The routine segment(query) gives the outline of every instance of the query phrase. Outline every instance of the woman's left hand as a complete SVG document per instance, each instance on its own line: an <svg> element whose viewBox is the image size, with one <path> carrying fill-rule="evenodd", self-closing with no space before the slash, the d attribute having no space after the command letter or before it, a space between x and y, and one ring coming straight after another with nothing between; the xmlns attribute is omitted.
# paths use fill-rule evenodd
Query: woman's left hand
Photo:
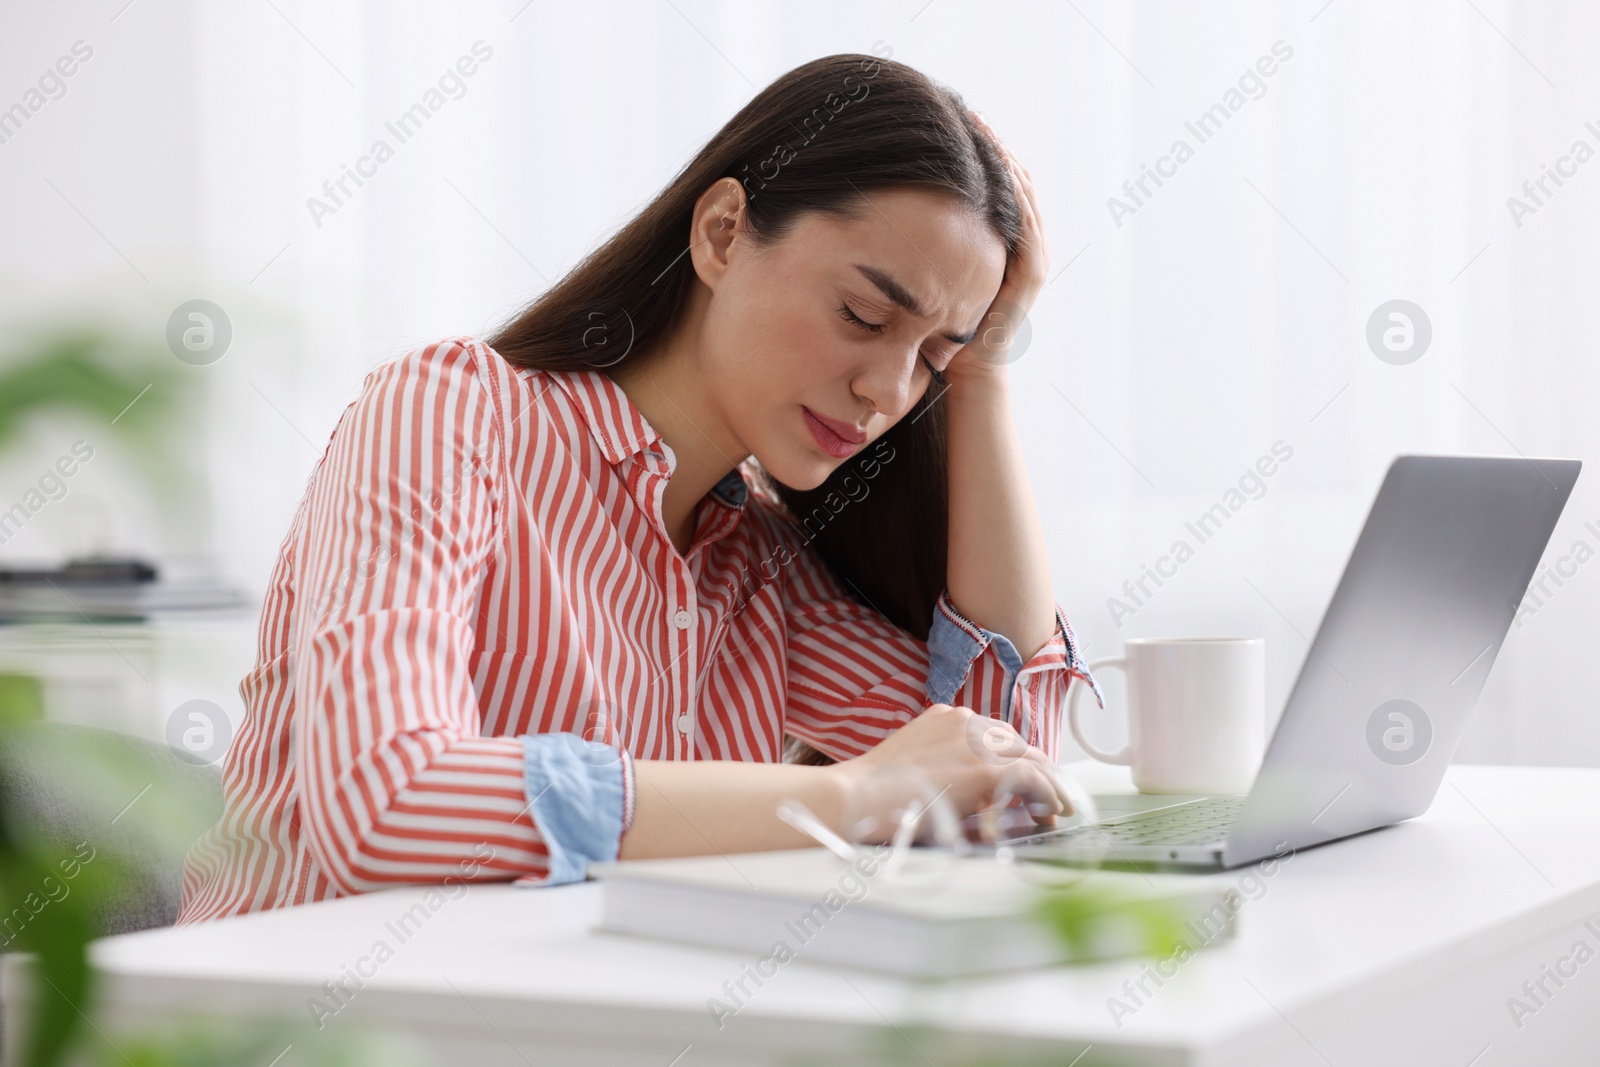
<svg viewBox="0 0 1600 1067"><path fill-rule="evenodd" d="M1012 347L1037 296L1047 281L1049 262L1049 246L1043 230L1035 189L1028 171L981 116L973 112L973 118L980 131L989 137L1008 167L1021 216L1021 234L1017 254L1008 259L1002 282L980 325L975 340L958 353L945 372L948 377L999 373L1015 356Z"/></svg>

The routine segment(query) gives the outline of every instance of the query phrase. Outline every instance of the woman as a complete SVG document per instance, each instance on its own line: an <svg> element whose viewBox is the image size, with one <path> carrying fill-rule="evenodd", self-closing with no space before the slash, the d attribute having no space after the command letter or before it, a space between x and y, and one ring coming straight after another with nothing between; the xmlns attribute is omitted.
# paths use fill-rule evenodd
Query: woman
<svg viewBox="0 0 1600 1067"><path fill-rule="evenodd" d="M1024 314L1046 279L1047 253L1030 176L958 97L902 63L844 54L799 66L753 99L639 216L493 337L432 344L376 370L340 420L282 547L264 609L258 666L241 684L249 715L225 763L226 815L191 851L180 923L402 884L516 877L550 884L578 880L591 860L807 846L811 842L773 814L782 799L798 799L839 832L879 837L911 799L941 792L961 815L1020 799L1046 824L1069 808L1054 768L1059 714L1073 676L1089 680L1058 605L1006 398L1006 317Z"/></svg>

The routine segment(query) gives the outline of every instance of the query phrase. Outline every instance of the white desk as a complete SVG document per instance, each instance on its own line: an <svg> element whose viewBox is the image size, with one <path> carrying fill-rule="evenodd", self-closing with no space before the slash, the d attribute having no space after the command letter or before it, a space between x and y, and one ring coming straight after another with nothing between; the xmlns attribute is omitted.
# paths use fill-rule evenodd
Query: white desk
<svg viewBox="0 0 1600 1067"><path fill-rule="evenodd" d="M600 888L593 884L545 890L483 884L441 907L402 945L388 926L424 896L422 889L399 890L193 927L119 937L98 943L93 958L107 977L99 1022L107 1034L192 1013L311 1022L307 1000L385 939L396 951L327 1028L369 1025L415 1033L441 1064L745 1065L786 1063L1076 1064L1429 1065L1591 1064L1600 1060L1600 956L1585 962L1533 1012L1515 1021L1507 1003L1581 941L1600 951L1600 936L1581 925L1600 916L1600 770L1456 767L1428 815L1410 823L1300 854L1280 867L1240 912L1238 939L1198 955L1117 1026L1107 1003L1144 972L1146 961L1132 960L929 986L796 960L781 969L719 1033L705 1004L751 957L595 933ZM18 973L4 980L8 1018L18 1019ZM1214 876L1237 885L1245 870ZM309 1026L300 1041L320 1040Z"/></svg>

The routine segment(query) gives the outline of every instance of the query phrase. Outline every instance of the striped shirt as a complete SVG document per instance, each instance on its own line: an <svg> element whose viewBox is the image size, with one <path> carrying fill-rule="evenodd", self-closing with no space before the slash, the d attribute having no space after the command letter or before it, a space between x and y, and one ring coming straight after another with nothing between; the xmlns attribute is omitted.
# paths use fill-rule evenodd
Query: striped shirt
<svg viewBox="0 0 1600 1067"><path fill-rule="evenodd" d="M911 636L850 595L750 471L736 469L697 505L692 546L681 555L671 542L660 507L675 455L616 383L599 371L547 372L512 366L480 340L460 338L420 348L373 371L336 426L283 541L262 609L256 666L240 683L247 715L224 765L225 815L189 851L180 923L335 897L399 884L544 876L550 855L524 789L524 736L564 731L616 746L629 790L632 759L780 761L787 733L840 760L861 754L938 699L1008 719L1028 741L1057 756L1060 715L1072 677L1088 678L1060 607L1055 636L1024 664L1010 643L963 618L942 595L928 643ZM894 450L881 440L853 459L862 478L893 476ZM950 634L967 649L954 662L930 663L930 646L950 647Z"/></svg>

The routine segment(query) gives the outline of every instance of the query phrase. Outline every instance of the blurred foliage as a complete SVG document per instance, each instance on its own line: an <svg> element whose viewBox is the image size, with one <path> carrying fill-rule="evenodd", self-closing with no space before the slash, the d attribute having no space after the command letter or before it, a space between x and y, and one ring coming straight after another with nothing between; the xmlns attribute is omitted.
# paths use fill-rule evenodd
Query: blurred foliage
<svg viewBox="0 0 1600 1067"><path fill-rule="evenodd" d="M41 996L43 986L35 991L20 1062L23 1067L49 1067L59 1062L79 1025L75 1004L86 1003L89 985L86 947L94 929L87 902L92 893L69 893L60 899L51 899L50 885L58 883L58 864L71 861L31 840L11 809L0 805L0 920L9 951L34 952L39 960L34 973L55 990L55 995ZM42 718L41 685L27 676L11 673L0 677L0 750L19 725ZM89 873L80 867L78 875Z"/></svg>
<svg viewBox="0 0 1600 1067"><path fill-rule="evenodd" d="M408 1067L422 1062L414 1045L404 1039L383 1037L369 1032L318 1033L313 1040L291 1027L268 1023L254 1025L199 1019L119 1041L116 1046L100 1041L91 1060L97 1067L300 1067Z"/></svg>
<svg viewBox="0 0 1600 1067"><path fill-rule="evenodd" d="M44 717L45 702L43 681L38 677L20 672L0 671L0 728L24 722L41 721Z"/></svg>
<svg viewBox="0 0 1600 1067"><path fill-rule="evenodd" d="M1038 902L1036 913L1075 955L1090 956L1107 937L1125 938L1137 946L1139 954L1160 957L1172 955L1185 943L1184 912L1170 900L1159 897L1132 897L1109 887L1084 884L1060 887L1047 892Z"/></svg>
<svg viewBox="0 0 1600 1067"><path fill-rule="evenodd" d="M196 809L191 789L164 779L115 735L96 731L62 732L41 723L43 703L40 681L22 673L0 673L0 774L15 775L24 761L56 783L92 831L74 846L58 827L43 826L15 804L0 804L0 947L9 953L31 953L25 1018L9 1017L4 1021L18 1052L14 1067L57 1067L64 1064L173 1065L180 1067L261 1067L403 1065L416 1062L413 1045L400 1038L382 1038L354 1027L309 1037L306 1026L198 1019L144 1033L105 1032L93 1019L96 977L89 960L89 943L112 926L112 917L129 905L129 888L140 886L152 850L178 855L214 820L215 812Z"/></svg>
<svg viewBox="0 0 1600 1067"><path fill-rule="evenodd" d="M201 380L161 344L115 332L73 326L47 332L26 341L10 340L0 352L0 453L17 441L29 420L45 412L78 412L104 421L157 492L166 496L189 488L193 448L185 448L185 434Z"/></svg>

